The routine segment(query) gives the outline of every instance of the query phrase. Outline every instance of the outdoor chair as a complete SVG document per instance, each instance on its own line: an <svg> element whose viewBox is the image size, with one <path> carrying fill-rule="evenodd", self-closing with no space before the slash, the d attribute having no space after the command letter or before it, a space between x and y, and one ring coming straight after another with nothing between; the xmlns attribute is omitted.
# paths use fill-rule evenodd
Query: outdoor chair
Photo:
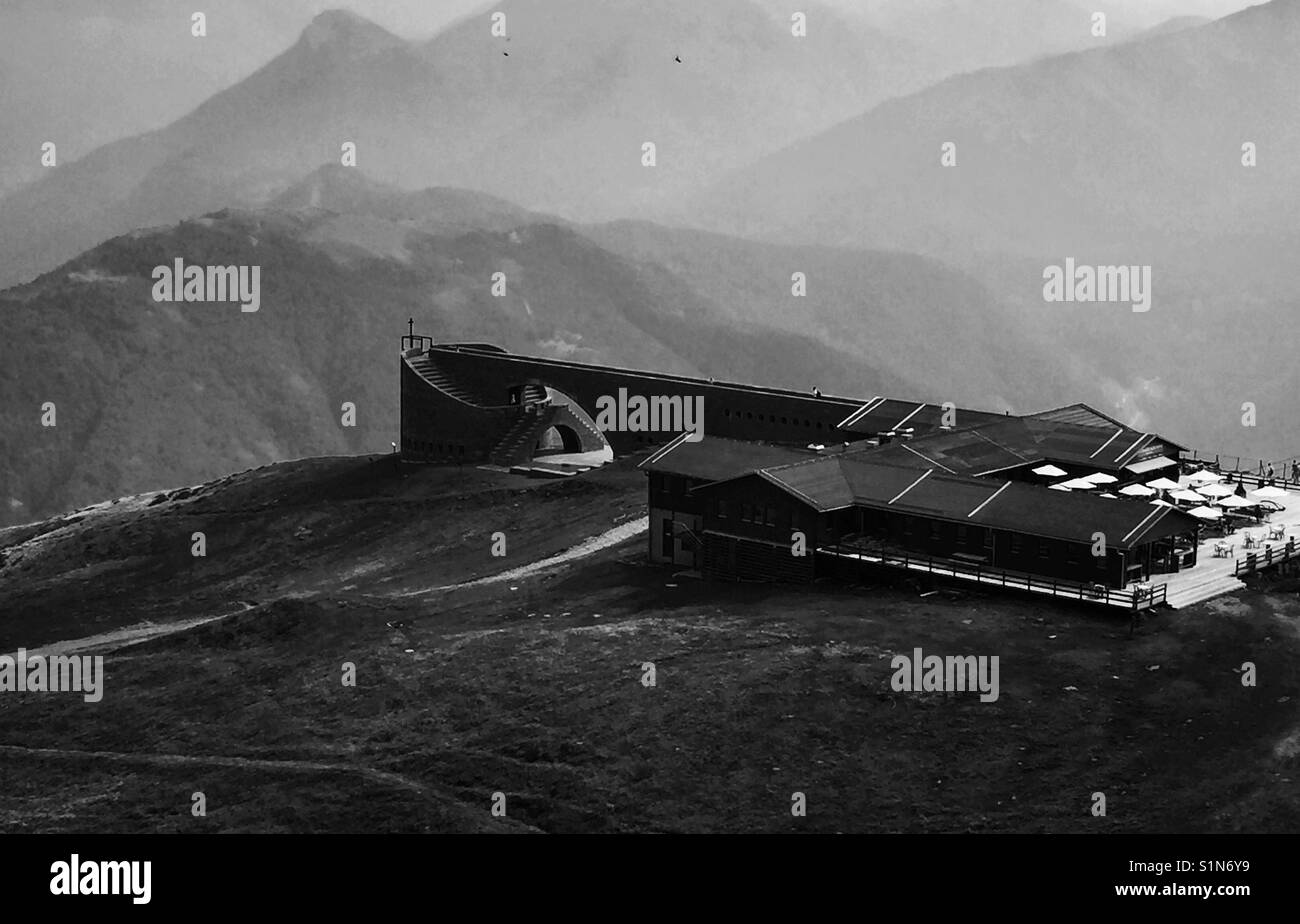
<svg viewBox="0 0 1300 924"><path fill-rule="evenodd" d="M1285 535L1285 525L1270 525L1268 533L1268 537L1270 540L1279 539L1283 539Z"/></svg>
<svg viewBox="0 0 1300 924"><path fill-rule="evenodd" d="M1259 546L1259 540L1250 532L1246 532L1243 534L1244 540L1244 546L1247 548L1253 548Z"/></svg>

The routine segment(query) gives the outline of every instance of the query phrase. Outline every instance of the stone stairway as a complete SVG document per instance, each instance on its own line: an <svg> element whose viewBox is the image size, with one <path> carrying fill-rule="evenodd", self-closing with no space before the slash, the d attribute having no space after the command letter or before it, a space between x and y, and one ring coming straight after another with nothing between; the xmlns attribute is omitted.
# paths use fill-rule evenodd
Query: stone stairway
<svg viewBox="0 0 1300 924"><path fill-rule="evenodd" d="M553 422L559 409L551 405L532 405L523 411L519 419L514 423L489 454L489 459L493 464L507 466L528 462L532 459L534 447L537 441Z"/></svg>
<svg viewBox="0 0 1300 924"><path fill-rule="evenodd" d="M584 413L573 412L573 408L568 408L568 413L566 422L574 429L584 433L602 446L606 440L603 433L588 418Z"/></svg>
<svg viewBox="0 0 1300 924"><path fill-rule="evenodd" d="M1244 588L1244 583L1230 574L1219 573L1215 575L1206 575L1186 584L1179 584L1176 589L1171 587L1167 591L1166 602L1171 608L1179 609L1193 605L1223 594L1231 593Z"/></svg>
<svg viewBox="0 0 1300 924"><path fill-rule="evenodd" d="M590 421L585 413L571 405L558 406L559 413L555 422L569 425L577 432L585 445L602 446L606 443L605 435Z"/></svg>
<svg viewBox="0 0 1300 924"><path fill-rule="evenodd" d="M436 388L464 402L478 407L491 406L484 396L475 393L457 382L440 369L427 353L408 358L407 361L411 368Z"/></svg>

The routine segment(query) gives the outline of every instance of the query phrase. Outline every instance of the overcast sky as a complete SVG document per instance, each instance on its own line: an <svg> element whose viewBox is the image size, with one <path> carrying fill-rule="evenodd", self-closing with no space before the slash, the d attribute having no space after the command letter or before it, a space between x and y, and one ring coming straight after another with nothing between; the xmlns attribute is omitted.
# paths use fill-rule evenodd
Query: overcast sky
<svg viewBox="0 0 1300 924"><path fill-rule="evenodd" d="M492 8L491 0L307 0L307 4L317 10L346 7L384 26L396 34L409 38L428 38L446 24L469 14ZM1153 24L1175 16L1188 15L1219 17L1255 4L1262 0L1101 0L1095 4L1090 0L1072 0L1076 5L1087 9L1096 8L1124 12L1125 16L1140 24ZM917 0L820 0L828 5L850 11L860 11L898 3L913 3ZM799 0L789 0L791 10L800 8ZM599 0L592 0L593 9L599 9ZM982 0L993 5L998 0Z"/></svg>

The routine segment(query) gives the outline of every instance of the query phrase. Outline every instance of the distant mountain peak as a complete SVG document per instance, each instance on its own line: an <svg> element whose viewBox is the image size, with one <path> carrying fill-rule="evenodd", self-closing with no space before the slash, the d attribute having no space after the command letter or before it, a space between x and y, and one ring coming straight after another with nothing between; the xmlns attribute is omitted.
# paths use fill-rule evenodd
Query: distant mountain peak
<svg viewBox="0 0 1300 924"><path fill-rule="evenodd" d="M300 42L314 51L326 47L337 48L351 54L366 54L406 44L403 40L371 21L351 11L342 9L331 9L318 14L303 32Z"/></svg>

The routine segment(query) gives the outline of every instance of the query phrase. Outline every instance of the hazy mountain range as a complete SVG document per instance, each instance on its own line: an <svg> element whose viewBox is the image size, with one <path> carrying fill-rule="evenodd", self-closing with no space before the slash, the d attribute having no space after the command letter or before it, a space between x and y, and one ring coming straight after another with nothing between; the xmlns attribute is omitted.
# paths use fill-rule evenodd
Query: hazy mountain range
<svg viewBox="0 0 1300 924"><path fill-rule="evenodd" d="M126 137L42 175L41 181L0 202L0 286L27 279L115 233L224 207L260 205L309 165L339 159L343 141L358 145L358 163L380 179L411 188L440 185L480 190L577 219L609 219L669 211L690 189L897 94L916 90L961 70L1107 41L1090 37L1088 12L1063 0L1012 0L997 4L960 0L882 8L874 15L806 3L807 36L792 38L789 5L764 0L510 0L492 7L506 16L507 37L492 36L488 10L458 22L425 41L406 41L351 11L319 14L290 47L245 79L208 98L192 112L146 134ZM165 42L158 32L178 25L157 14L113 62L149 60L148 47L168 49L151 82L91 66L98 87L136 86L130 103L154 117L209 94L213 82L194 81L184 90L152 90L153 82L180 87L171 70L198 54L216 61L223 21L237 18L212 12L212 36L196 46L186 32ZM48 125L13 133L26 179ZM223 73L238 72L283 29L267 28L258 42L228 57ZM118 118L123 106L93 106L98 120ZM642 166L643 143L656 144L656 167ZM37 81L25 98L37 109L45 86Z"/></svg>
<svg viewBox="0 0 1300 924"><path fill-rule="evenodd" d="M187 113L209 97L244 78L293 41L313 7L307 0L278 0L273 4L250 0L214 0L201 4L210 26L204 38L191 36L191 10L167 0L58 0L7 0L0 12L0 172L0 195L38 178L45 169L41 164L41 144L55 142L60 164L71 163L104 144L163 126Z"/></svg>
<svg viewBox="0 0 1300 924"><path fill-rule="evenodd" d="M397 433L397 340L410 316L439 339L483 339L525 352L834 393L928 396L979 404L1004 401L1008 382L995 374L967 376L949 367L944 342L918 336L912 321L918 312L940 316L959 292L979 309L969 316L950 316L947 329L986 370L1012 360L1007 339L979 332L978 313L993 313L973 280L922 258L899 255L789 249L644 225L574 227L480 194L446 188L407 193L372 183L352 168L326 167L297 183L264 211L233 210L116 237L36 280L0 294L6 337L0 341L0 427L7 436L0 481L0 522L16 522L111 495L184 484L283 458L385 449ZM244 314L235 303L159 303L152 298L152 269L180 258L187 264L260 265L260 310ZM812 272L817 283L807 299L789 296L791 267ZM507 272L507 297L490 296L489 279L497 269ZM865 333L846 340L839 330L855 318L871 318ZM39 427L43 403L55 403L57 427ZM358 407L355 429L340 424L345 400ZM752 312L736 307L752 292ZM1036 377L1026 366L1021 384Z"/></svg>
<svg viewBox="0 0 1300 924"><path fill-rule="evenodd" d="M395 430L394 343L411 315L439 337L487 339L518 350L868 396L883 393L1022 411L1078 400L1190 443L1274 455L1300 448L1300 430L1286 414L1298 382L1287 324L1298 306L1286 270L1297 229L1294 90L1300 83L1300 1L1278 0L1208 23L1111 3L1107 37L1090 35L1090 10L1064 0L928 0L808 6L808 38L792 39L788 9L770 0L509 1L507 38L491 36L486 10L421 41L406 40L351 12L323 12L273 60L163 127L107 144L0 199L0 286L33 281L0 293L4 517L10 521L134 490L199 481L241 467L298 455L386 448ZM1150 313L1113 305L1045 305L1041 272L1070 255L1083 262L1153 265L1156 284ZM175 260L263 266L263 308L155 304L149 296L149 270ZM202 80L162 97L159 112L186 106ZM512 279L509 298L490 298L486 280L503 267ZM59 428L34 429L42 401L59 404ZM340 402L358 403L357 429L339 427ZM338 167L342 142L356 142L359 167ZM1244 401L1259 405L1259 428L1239 424ZM808 297L790 296L794 271L807 273ZM956 143L957 166L940 167L942 142ZM1243 142L1258 145L1258 167L1241 166ZM287 7L265 32L269 43L295 10ZM642 166L642 142L656 143L657 166ZM251 49L223 74L247 69Z"/></svg>
<svg viewBox="0 0 1300 924"><path fill-rule="evenodd" d="M888 102L736 172L689 201L690 221L726 232L828 245L890 247L933 255L979 275L1006 311L1003 319L1054 346L1069 371L1117 383L1112 400L1129 420L1201 443L1260 455L1300 451L1300 428L1287 408L1297 383L1290 326L1296 301L1288 267L1300 227L1300 165L1288 155L1300 141L1293 89L1300 85L1300 2L1275 0L1213 22L1126 43L953 77L918 93ZM1153 307L1144 315L1123 305L1044 304L1043 270L1069 257L1082 264L1150 265L1153 272ZM1240 425L1245 401L1270 410L1254 429ZM956 145L956 166L941 167L941 145ZM1254 144L1258 166L1243 166L1245 143Z"/></svg>
<svg viewBox="0 0 1300 924"><path fill-rule="evenodd" d="M1045 248L1130 247L1162 234L1201 238L1229 232L1287 230L1297 227L1300 163L1281 155L1300 140L1300 119L1294 118L1293 91L1300 82L1300 3L1276 0L1213 23L1139 41L951 78L916 94L895 99L736 172L692 204L698 220L721 227L801 237L825 243L890 246L959 255L992 250L1037 253ZM1242 168L1242 144L1250 141L1263 153L1256 168ZM940 167L942 143L956 144L957 166Z"/></svg>

